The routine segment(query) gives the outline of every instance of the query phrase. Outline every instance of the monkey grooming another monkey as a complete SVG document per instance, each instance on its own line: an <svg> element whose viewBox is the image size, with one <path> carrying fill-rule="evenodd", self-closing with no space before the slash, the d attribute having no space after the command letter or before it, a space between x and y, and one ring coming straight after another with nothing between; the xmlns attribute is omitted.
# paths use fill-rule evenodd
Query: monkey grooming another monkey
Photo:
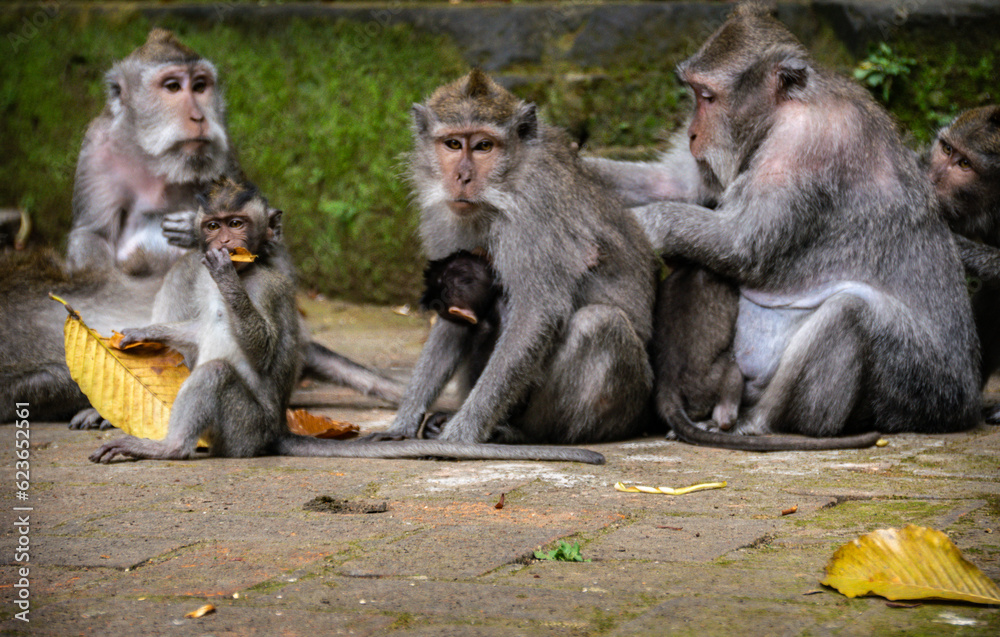
<svg viewBox="0 0 1000 637"><path fill-rule="evenodd" d="M1000 367L1000 332L997 328L997 318L1000 314L1000 196L1000 104L967 110L939 132L930 149L927 172L939 201L942 215L953 231L957 233L960 252L968 272L979 280L980 288L973 294L972 305L981 346L981 368L983 385ZM1000 422L1000 406L987 410L986 421L993 423Z"/></svg>
<svg viewBox="0 0 1000 637"><path fill-rule="evenodd" d="M446 320L437 321L432 328L392 427L383 436L415 437L430 406L461 363L483 368L457 413L442 427L441 441L582 443L621 439L636 434L653 381L646 348L651 332L655 258L640 228L614 195L598 185L563 134L538 120L535 105L522 102L478 70L437 90L425 103L413 106L415 148L410 157L410 176L421 211L420 232L425 252L434 261L461 250L486 252L498 285L503 289L506 308L495 348L470 352L471 329Z"/></svg>
<svg viewBox="0 0 1000 637"><path fill-rule="evenodd" d="M113 66L106 76L107 102L103 112L89 124L79 156L73 194L73 220L67 248L67 267L49 279L20 273L25 262L10 258L3 284L18 288L18 294L0 301L0 323L9 325L0 358L0 423L14 419L14 402L31 402L35 416L57 419L72 417L70 428L111 427L87 402L66 369L62 330L64 314L46 295L56 289L87 317L89 325L105 334L116 326L148 323L154 297L169 266L198 242L193 225L197 195L219 176L238 177L241 173L230 147L225 124L225 106L214 65L180 42L169 30L152 29L145 43ZM304 373L314 378L344 386L397 403L402 394L402 385L303 337Z"/></svg>
<svg viewBox="0 0 1000 637"><path fill-rule="evenodd" d="M945 224L937 217L929 185L920 173L915 155L904 147L888 114L859 85L817 67L802 45L757 3L745 3L678 71L695 95L696 107L688 132L691 156L711 170L723 188L716 211L686 203L657 203L635 210L656 248L668 255L689 259L738 282L741 294L735 341L736 359L745 378L743 405L749 408L732 430L743 435L794 432L823 438L866 429L887 432L947 432L973 427L978 421L977 341L957 250ZM740 438L698 430L684 417L677 434L701 443L753 449L775 439Z"/></svg>
<svg viewBox="0 0 1000 637"><path fill-rule="evenodd" d="M226 180L216 184L206 205L198 210L196 220L202 234L202 253L188 253L171 268L155 301L152 325L123 330L122 346L138 342L159 342L180 351L191 371L172 407L167 436L162 442L127 436L105 443L89 459L106 464L116 457L167 459L194 458L199 437L210 439L210 455L225 457L248 457L271 455L389 458L432 456L483 459L545 459L603 463L603 455L585 450L556 448L487 446L423 441L352 443L291 434L284 416L300 365L298 321L294 295L295 287L278 255L285 249L274 240L281 212L270 207L253 186ZM242 247L259 256L253 263L232 263L229 253Z"/></svg>

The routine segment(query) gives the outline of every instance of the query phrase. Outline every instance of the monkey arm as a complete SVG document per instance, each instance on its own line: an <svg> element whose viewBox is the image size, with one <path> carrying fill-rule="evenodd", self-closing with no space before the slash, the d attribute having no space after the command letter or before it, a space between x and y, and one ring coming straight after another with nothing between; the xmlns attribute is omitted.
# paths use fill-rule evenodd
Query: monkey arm
<svg viewBox="0 0 1000 637"><path fill-rule="evenodd" d="M744 239L748 229L739 223L739 215L727 214L722 210L713 210L692 204L673 202L664 202L637 208L634 212L641 226L657 252L668 257L681 257L705 267L719 274L738 280L749 270L753 262L753 256L747 246L753 245L753 241Z"/></svg>
<svg viewBox="0 0 1000 637"><path fill-rule="evenodd" d="M169 323L159 323L137 328L129 328L122 330L123 338L120 343L121 348L138 342L161 343L184 354L187 359L190 355L189 362L197 358L198 337L201 327L199 321L188 321Z"/></svg>
<svg viewBox="0 0 1000 637"><path fill-rule="evenodd" d="M468 328L454 324L446 320L437 320L431 330L427 342L422 350L394 422L386 434L397 436L416 437L424 415L431 405L438 397L446 384L455 373L465 353L465 342L470 337Z"/></svg>
<svg viewBox="0 0 1000 637"><path fill-rule="evenodd" d="M959 235L954 235L962 262L968 273L980 279L984 284L993 285L1000 284L1000 249L980 243Z"/></svg>
<svg viewBox="0 0 1000 637"><path fill-rule="evenodd" d="M224 250L207 250L204 261L222 296L231 311L230 318L234 335L247 358L265 370L275 358L278 344L278 327L264 317L277 315L271 308L280 303L283 292L280 288L287 283L283 277L265 278L263 273L253 273L249 274L260 289L255 289L255 296L264 311L258 309L232 264L228 251Z"/></svg>
<svg viewBox="0 0 1000 637"><path fill-rule="evenodd" d="M699 197L699 178L696 167L692 165L690 170L675 170L669 161L669 154L661 163L617 161L600 158L585 158L583 162L610 186L628 207L640 206L654 202L671 200L680 201L696 201Z"/></svg>

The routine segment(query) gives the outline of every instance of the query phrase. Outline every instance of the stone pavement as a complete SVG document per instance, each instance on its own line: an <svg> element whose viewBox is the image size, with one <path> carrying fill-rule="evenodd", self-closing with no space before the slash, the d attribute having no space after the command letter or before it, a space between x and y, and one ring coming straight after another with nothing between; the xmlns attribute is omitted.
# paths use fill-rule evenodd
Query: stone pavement
<svg viewBox="0 0 1000 637"><path fill-rule="evenodd" d="M558 463L353 460L277 458L90 464L86 456L116 432L73 432L62 423L32 422L29 500L15 501L15 427L0 425L4 485L0 492L0 632L15 635L627 635L1000 635L1000 609L934 601L915 608L891 608L880 597L850 599L820 585L825 563L838 546L873 529L915 523L943 530L986 575L1000 581L1000 428L984 426L968 433L936 436L893 435L887 448L809 453L752 454L688 446L654 437L592 447L608 456L605 467ZM394 315L387 309L305 301L317 337L347 355L402 375L413 365L425 331L424 319ZM344 390L315 386L298 392L295 402L335 418L357 422L365 430L387 426L394 412L384 404ZM29 506L29 624L14 618L23 562L15 562L17 506ZM619 480L674 487L726 479L728 488L676 496L617 493L612 486ZM580 543L585 563L536 561L532 552L561 540ZM306 512L302 505L318 496L333 496L359 508L387 503L383 513ZM208 602L217 610L197 620L183 617ZM506 493L502 511L493 506Z"/></svg>

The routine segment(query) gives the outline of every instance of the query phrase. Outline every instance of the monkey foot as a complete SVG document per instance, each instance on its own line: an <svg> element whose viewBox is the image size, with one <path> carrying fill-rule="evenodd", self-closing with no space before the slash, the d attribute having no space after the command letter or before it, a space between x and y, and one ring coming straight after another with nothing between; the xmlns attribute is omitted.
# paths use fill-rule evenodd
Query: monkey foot
<svg viewBox="0 0 1000 637"><path fill-rule="evenodd" d="M96 463L106 464L111 462L115 457L120 456L137 459L141 457L135 454L130 443L138 439L131 436L126 436L104 444L96 451L89 456L89 460Z"/></svg>
<svg viewBox="0 0 1000 637"><path fill-rule="evenodd" d="M102 417L95 408L91 407L79 411L71 420L68 426L70 429L83 430L97 429L104 430L114 428L114 425Z"/></svg>

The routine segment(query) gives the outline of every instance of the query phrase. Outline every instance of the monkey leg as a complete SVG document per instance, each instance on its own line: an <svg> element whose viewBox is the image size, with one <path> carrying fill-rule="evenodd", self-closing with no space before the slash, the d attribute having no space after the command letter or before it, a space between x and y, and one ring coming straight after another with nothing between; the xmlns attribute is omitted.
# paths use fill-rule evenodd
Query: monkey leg
<svg viewBox="0 0 1000 637"><path fill-rule="evenodd" d="M532 393L525 410L512 424L512 428L501 430L498 442L513 441L579 444L623 439L633 435L639 427L653 384L653 375L645 345L622 310L614 306L590 305L582 308L575 313L568 324L565 338L549 362L547 370L541 370L542 384Z"/></svg>
<svg viewBox="0 0 1000 637"><path fill-rule="evenodd" d="M270 429L262 421L262 409L256 398L248 390L231 364L220 360L211 360L198 365L182 386L172 407L167 436L161 441L157 441L126 436L107 443L89 457L92 461L106 463L119 456L141 459L162 459L181 460L195 457L199 438L204 435L212 441L211 455L227 457L251 457L261 455L271 440L265 440Z"/></svg>
<svg viewBox="0 0 1000 637"><path fill-rule="evenodd" d="M734 429L736 433L755 435L782 432L797 432L815 436L834 436L841 433L858 404L862 390L862 362L866 356L866 338L860 327L865 320L871 320L865 299L849 294L836 294L822 303L791 337L780 358L777 369L756 405L745 419L739 421Z"/></svg>

